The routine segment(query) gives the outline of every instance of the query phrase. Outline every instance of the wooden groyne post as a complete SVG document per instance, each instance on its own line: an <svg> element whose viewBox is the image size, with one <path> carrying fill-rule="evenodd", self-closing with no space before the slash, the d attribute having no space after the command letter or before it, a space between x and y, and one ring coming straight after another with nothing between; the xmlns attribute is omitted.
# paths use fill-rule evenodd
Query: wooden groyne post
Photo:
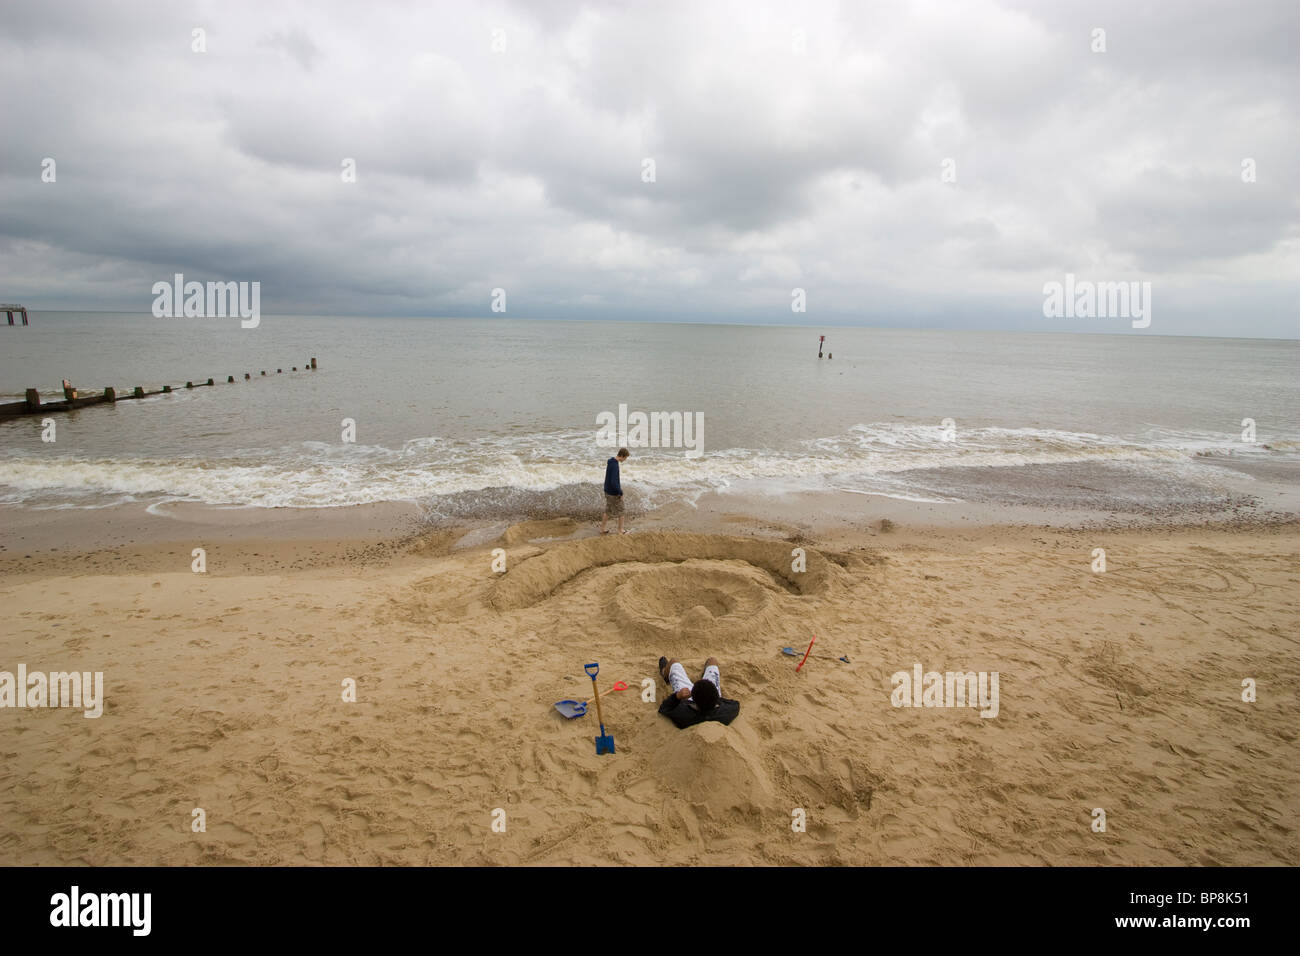
<svg viewBox="0 0 1300 956"><path fill-rule="evenodd" d="M15 312L20 313L21 317L21 325L28 326L29 322L28 313L26 307L20 304L0 304L0 309L6 312L9 326L15 326Z"/></svg>
<svg viewBox="0 0 1300 956"><path fill-rule="evenodd" d="M129 392L120 395L114 387L105 387L100 394L81 396L78 389L65 378L62 382L64 400L43 404L38 388L26 388L24 401L0 404L0 418L63 411L99 404L109 404L161 394L170 394L174 390L172 384L163 385L160 389L150 390L138 385ZM216 381L213 376L196 383L192 380L185 382L185 389L215 387ZM317 370L317 359L312 357L309 364L303 366L304 370ZM226 383L235 383L235 376L227 375ZM246 372L243 381L251 381L251 374Z"/></svg>

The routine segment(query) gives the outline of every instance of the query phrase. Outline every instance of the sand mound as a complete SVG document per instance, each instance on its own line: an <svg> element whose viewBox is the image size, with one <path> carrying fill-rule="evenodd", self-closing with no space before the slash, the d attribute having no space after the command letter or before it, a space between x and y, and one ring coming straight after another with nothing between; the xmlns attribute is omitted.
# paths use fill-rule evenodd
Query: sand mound
<svg viewBox="0 0 1300 956"><path fill-rule="evenodd" d="M775 585L795 595L812 595L824 592L838 567L814 549L802 549L807 570L794 571L794 546L786 542L719 535L659 533L604 536L559 544L541 554L516 563L497 581L489 603L499 611L530 607L551 596L555 590L582 573L591 569L630 562L650 564L667 562L680 563L693 559L729 562L744 562L764 571Z"/></svg>
<svg viewBox="0 0 1300 956"><path fill-rule="evenodd" d="M727 727L715 722L708 722L680 731L674 729L664 742L651 751L649 763L660 787L688 802L699 812L714 819L729 817L736 813L755 814L770 810L777 804L774 788L760 760L758 743L752 732L738 721Z"/></svg>
<svg viewBox="0 0 1300 956"><path fill-rule="evenodd" d="M730 643L748 634L779 624L774 596L779 590L767 573L740 561L725 563L692 558L679 564L645 566L627 573L615 589L612 601L612 615L623 633L651 642L657 647L671 645L681 638L709 638L722 643Z"/></svg>
<svg viewBox="0 0 1300 956"><path fill-rule="evenodd" d="M585 525L571 518L558 518L556 519L525 521L510 526L502 536L501 540L508 546L512 546L532 541L546 541L570 537Z"/></svg>
<svg viewBox="0 0 1300 956"><path fill-rule="evenodd" d="M448 554L456 540L462 536L463 532L459 529L439 529L417 532L403 542L411 554L429 557L438 557Z"/></svg>

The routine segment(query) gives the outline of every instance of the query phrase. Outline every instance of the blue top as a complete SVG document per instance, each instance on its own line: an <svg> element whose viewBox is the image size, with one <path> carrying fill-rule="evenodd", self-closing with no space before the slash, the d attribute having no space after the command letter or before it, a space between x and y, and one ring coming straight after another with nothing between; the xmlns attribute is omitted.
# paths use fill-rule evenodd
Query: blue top
<svg viewBox="0 0 1300 956"><path fill-rule="evenodd" d="M604 494L621 496L623 493L621 488L619 470L619 464L616 457L608 458L604 484Z"/></svg>

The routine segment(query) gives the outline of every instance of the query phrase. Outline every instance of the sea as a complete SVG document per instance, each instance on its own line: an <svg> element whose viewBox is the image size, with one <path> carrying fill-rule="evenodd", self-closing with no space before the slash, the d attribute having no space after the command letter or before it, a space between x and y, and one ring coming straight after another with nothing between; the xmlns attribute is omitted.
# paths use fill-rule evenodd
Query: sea
<svg viewBox="0 0 1300 956"><path fill-rule="evenodd" d="M102 508L135 501L160 514L177 501L238 508L331 508L378 502L417 502L429 517L543 517L596 509L607 458L625 443L632 455L621 471L629 503L645 510L711 493L759 496L830 490L922 502L987 501L1169 513L1213 510L1250 496L1254 475L1295 476L1300 458L1300 342L1291 340L651 322L266 315L246 330L237 318L157 318L149 314L36 312L29 327L0 327L0 402L21 401L27 387L57 401L65 377L86 394L173 385L173 393L61 413L0 419L0 505L36 509ZM185 389L212 377L216 386Z"/></svg>

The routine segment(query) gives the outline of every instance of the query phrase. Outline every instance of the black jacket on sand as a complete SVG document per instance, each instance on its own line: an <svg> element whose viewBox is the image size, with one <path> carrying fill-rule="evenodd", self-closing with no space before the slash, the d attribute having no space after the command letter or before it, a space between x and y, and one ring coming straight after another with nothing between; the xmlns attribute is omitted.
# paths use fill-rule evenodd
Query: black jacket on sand
<svg viewBox="0 0 1300 956"><path fill-rule="evenodd" d="M740 710L739 701L722 698L714 709L706 715L701 713L690 698L683 700L679 699L673 694L662 701L658 712L662 715L669 717L680 730L704 721L718 721L728 726L738 715Z"/></svg>

